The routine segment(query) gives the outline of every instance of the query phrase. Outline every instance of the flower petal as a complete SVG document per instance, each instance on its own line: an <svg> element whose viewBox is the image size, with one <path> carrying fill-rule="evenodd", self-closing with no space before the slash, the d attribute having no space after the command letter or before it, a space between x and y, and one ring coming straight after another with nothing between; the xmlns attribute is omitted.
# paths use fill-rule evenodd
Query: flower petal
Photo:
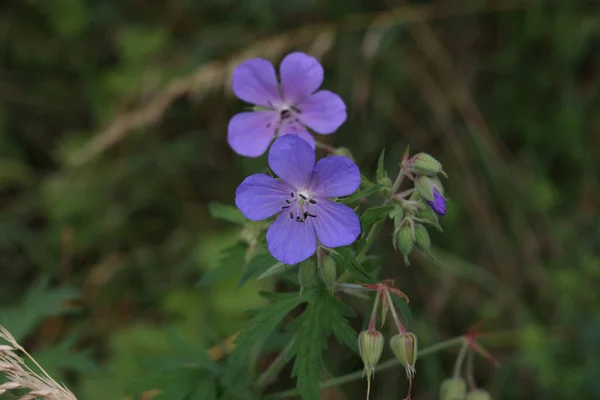
<svg viewBox="0 0 600 400"><path fill-rule="evenodd" d="M317 162L313 171L311 191L315 196L322 197L331 197L346 196L355 192L360 185L361 181L360 172L358 167L350 158L343 156L331 156L322 159Z"/></svg>
<svg viewBox="0 0 600 400"><path fill-rule="evenodd" d="M346 107L342 99L336 94L330 91L322 90L312 95L301 103L296 106L301 112L297 114L302 123L320 134L327 134L332 133L340 127L343 122L347 119Z"/></svg>
<svg viewBox="0 0 600 400"><path fill-rule="evenodd" d="M350 207L324 199L320 199L313 207L316 217L310 219L315 229L320 242L324 245L331 248L349 245L355 241L361 233L361 229L359 219L355 212Z"/></svg>
<svg viewBox="0 0 600 400"><path fill-rule="evenodd" d="M284 181L297 190L308 187L315 161L315 152L308 142L296 135L288 135L290 134L279 137L275 140L269 151L268 160L270 168Z"/></svg>
<svg viewBox="0 0 600 400"><path fill-rule="evenodd" d="M298 122L292 121L293 122L288 122L282 125L279 132L279 136L290 134L294 134L300 137L309 143L313 149L316 147L316 142L312 135L300 124Z"/></svg>
<svg viewBox="0 0 600 400"><path fill-rule="evenodd" d="M282 61L280 65L280 72L283 100L288 104L297 104L303 101L320 87L323 81L324 73L323 68L317 59L304 53L299 52L295 52L286 56Z"/></svg>
<svg viewBox="0 0 600 400"><path fill-rule="evenodd" d="M256 174L248 177L239 185L236 191L235 204L245 216L251 220L262 220L270 217L282 211L282 206L285 206L285 200L289 197L291 189L288 185L269 176L264 174Z"/></svg>
<svg viewBox="0 0 600 400"><path fill-rule="evenodd" d="M228 125L228 142L235 152L241 155L249 157L257 157L261 155L265 152L274 136L277 125L277 114L269 111L258 111L254 112L247 112L239 113L233 116Z"/></svg>
<svg viewBox="0 0 600 400"><path fill-rule="evenodd" d="M269 228L266 235L267 245L270 252L276 259L285 264L295 264L305 260L315 253L316 249L316 239L315 232L310 220L303 222L297 222L294 218L290 218L289 212L283 212Z"/></svg>
<svg viewBox="0 0 600 400"><path fill-rule="evenodd" d="M247 102L258 105L269 107L273 104L281 101L276 74L273 65L268 60L260 58L256 58L248 60L237 66L233 72L232 79L232 89L237 97Z"/></svg>

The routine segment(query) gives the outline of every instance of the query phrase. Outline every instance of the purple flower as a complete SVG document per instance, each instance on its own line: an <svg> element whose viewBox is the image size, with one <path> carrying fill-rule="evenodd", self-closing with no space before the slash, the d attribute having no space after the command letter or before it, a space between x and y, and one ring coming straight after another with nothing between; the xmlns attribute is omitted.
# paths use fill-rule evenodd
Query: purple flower
<svg viewBox="0 0 600 400"><path fill-rule="evenodd" d="M427 201L427 202L430 206L437 214L441 216L445 215L446 209L446 202L445 198L434 188L433 187L434 196L433 201Z"/></svg>
<svg viewBox="0 0 600 400"><path fill-rule="evenodd" d="M347 119L345 104L339 96L327 90L316 91L323 82L324 70L316 58L299 52L295 52L286 56L280 64L280 83L278 83L274 67L269 61L259 58L247 60L233 70L232 87L237 98L256 105L255 111L236 114L230 121L228 127L228 141L234 151L243 156L258 157L264 153L275 135L297 134L315 148L315 140L305 127L308 127L320 134L331 134Z"/></svg>
<svg viewBox="0 0 600 400"><path fill-rule="evenodd" d="M330 248L348 245L355 241L360 234L361 230L358 217L350 207L332 201L327 198L350 195L359 187L361 179L358 167L352 160L343 156L332 156L319 160L315 165L315 152L306 141L294 135L286 135L276 140L270 149L268 157L269 166L281 179L276 179L264 174L256 174L248 177L237 187L235 203L245 216L251 220L262 220L280 214L269 228L266 237L269 251L279 261L286 264L295 264L308 258L316 252L317 236L320 243Z"/></svg>

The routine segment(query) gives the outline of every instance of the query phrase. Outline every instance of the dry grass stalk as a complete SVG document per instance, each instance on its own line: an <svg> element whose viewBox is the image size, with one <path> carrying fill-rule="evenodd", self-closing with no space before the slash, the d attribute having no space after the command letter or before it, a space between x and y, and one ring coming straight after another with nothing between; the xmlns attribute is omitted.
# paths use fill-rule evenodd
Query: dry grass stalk
<svg viewBox="0 0 600 400"><path fill-rule="evenodd" d="M28 392L18 400L32 400L36 399L53 400L77 400L77 398L64 386L56 382L35 360L15 339L4 327L0 325L0 338L5 340L8 344L0 345L0 371L6 376L6 382L0 384L0 396L17 389L23 389ZM26 364L23 358L18 355L18 351L22 353L34 363L42 373L37 373Z"/></svg>

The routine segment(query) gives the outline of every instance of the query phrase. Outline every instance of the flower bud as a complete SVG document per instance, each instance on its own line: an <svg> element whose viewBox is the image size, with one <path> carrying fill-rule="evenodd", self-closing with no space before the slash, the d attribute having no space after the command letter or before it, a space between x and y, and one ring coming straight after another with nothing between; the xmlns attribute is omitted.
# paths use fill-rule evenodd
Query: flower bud
<svg viewBox="0 0 600 400"><path fill-rule="evenodd" d="M354 161L353 155L349 149L345 147L340 147L335 149L334 155L340 156L344 156L349 158Z"/></svg>
<svg viewBox="0 0 600 400"><path fill-rule="evenodd" d="M438 174L442 171L442 166L440 162L430 155L426 153L418 153L414 158L412 163L414 170L420 174L430 176L434 176Z"/></svg>
<svg viewBox="0 0 600 400"><path fill-rule="evenodd" d="M387 189L390 190L392 186L392 182L390 178L386 176L382 177L383 178L378 179L378 183L382 185Z"/></svg>
<svg viewBox="0 0 600 400"><path fill-rule="evenodd" d="M482 389L477 389L472 391L471 391L467 396L466 400L491 400L491 398L490 394L486 391Z"/></svg>
<svg viewBox="0 0 600 400"><path fill-rule="evenodd" d="M397 359L401 362L405 369L408 377L411 379L415 372L415 365L417 358L418 341L416 335L410 331L405 333L396 335L390 339L390 346Z"/></svg>
<svg viewBox="0 0 600 400"><path fill-rule="evenodd" d="M444 197L436 190L434 188L434 199L431 201L427 200L427 202L433 211L435 211L438 215L442 216L445 215L446 209L446 201Z"/></svg>
<svg viewBox="0 0 600 400"><path fill-rule="evenodd" d="M321 266L319 269L319 274L323 282L329 287L333 290L336 282L337 274L336 266L335 262L331 257L327 256L323 256L322 263L321 261Z"/></svg>
<svg viewBox="0 0 600 400"><path fill-rule="evenodd" d="M427 201L434 201L434 187L432 182L430 178L425 176L419 176L414 180L415 188L416 190L421 197Z"/></svg>
<svg viewBox="0 0 600 400"><path fill-rule="evenodd" d="M358 343L359 353L364 365L364 374L369 380L374 372L375 367L378 363L382 354L384 343L384 337L379 331L364 331L359 334Z"/></svg>
<svg viewBox="0 0 600 400"><path fill-rule="evenodd" d="M449 378L444 380L440 388L440 400L465 400L467 390L465 381L460 378Z"/></svg>
<svg viewBox="0 0 600 400"><path fill-rule="evenodd" d="M415 228L415 241L417 246L421 249L427 252L429 251L430 247L430 238L426 228L421 224L416 224L414 230Z"/></svg>
<svg viewBox="0 0 600 400"><path fill-rule="evenodd" d="M300 263L298 270L298 281L302 288L307 285L311 283L315 276L316 272L316 265L314 259L308 259Z"/></svg>
<svg viewBox="0 0 600 400"><path fill-rule="evenodd" d="M436 190L443 196L445 193L444 187L441 181L438 177L429 177L430 181L432 184L434 188L434 190Z"/></svg>
<svg viewBox="0 0 600 400"><path fill-rule="evenodd" d="M410 227L407 225L403 225L400 229L398 233L398 247L400 251L404 256L405 263L409 266L408 256L411 252L413 248L414 244L413 237Z"/></svg>

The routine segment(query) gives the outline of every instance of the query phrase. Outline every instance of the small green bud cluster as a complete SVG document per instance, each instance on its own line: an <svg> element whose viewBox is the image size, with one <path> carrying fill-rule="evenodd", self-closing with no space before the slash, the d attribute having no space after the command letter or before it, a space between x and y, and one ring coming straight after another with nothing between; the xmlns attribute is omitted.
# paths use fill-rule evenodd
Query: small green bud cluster
<svg viewBox="0 0 600 400"><path fill-rule="evenodd" d="M431 225L441 231L438 215L443 215L445 211L444 186L437 175L445 175L441 163L427 153L419 153L409 159L408 153L402 164L403 172L414 181L414 188L394 195L391 197L396 203L396 207L390 215L395 225L393 240L394 248L400 251L404 258L406 265L410 264L408 257L415 247L429 254L431 246L430 236L425 225Z"/></svg>

